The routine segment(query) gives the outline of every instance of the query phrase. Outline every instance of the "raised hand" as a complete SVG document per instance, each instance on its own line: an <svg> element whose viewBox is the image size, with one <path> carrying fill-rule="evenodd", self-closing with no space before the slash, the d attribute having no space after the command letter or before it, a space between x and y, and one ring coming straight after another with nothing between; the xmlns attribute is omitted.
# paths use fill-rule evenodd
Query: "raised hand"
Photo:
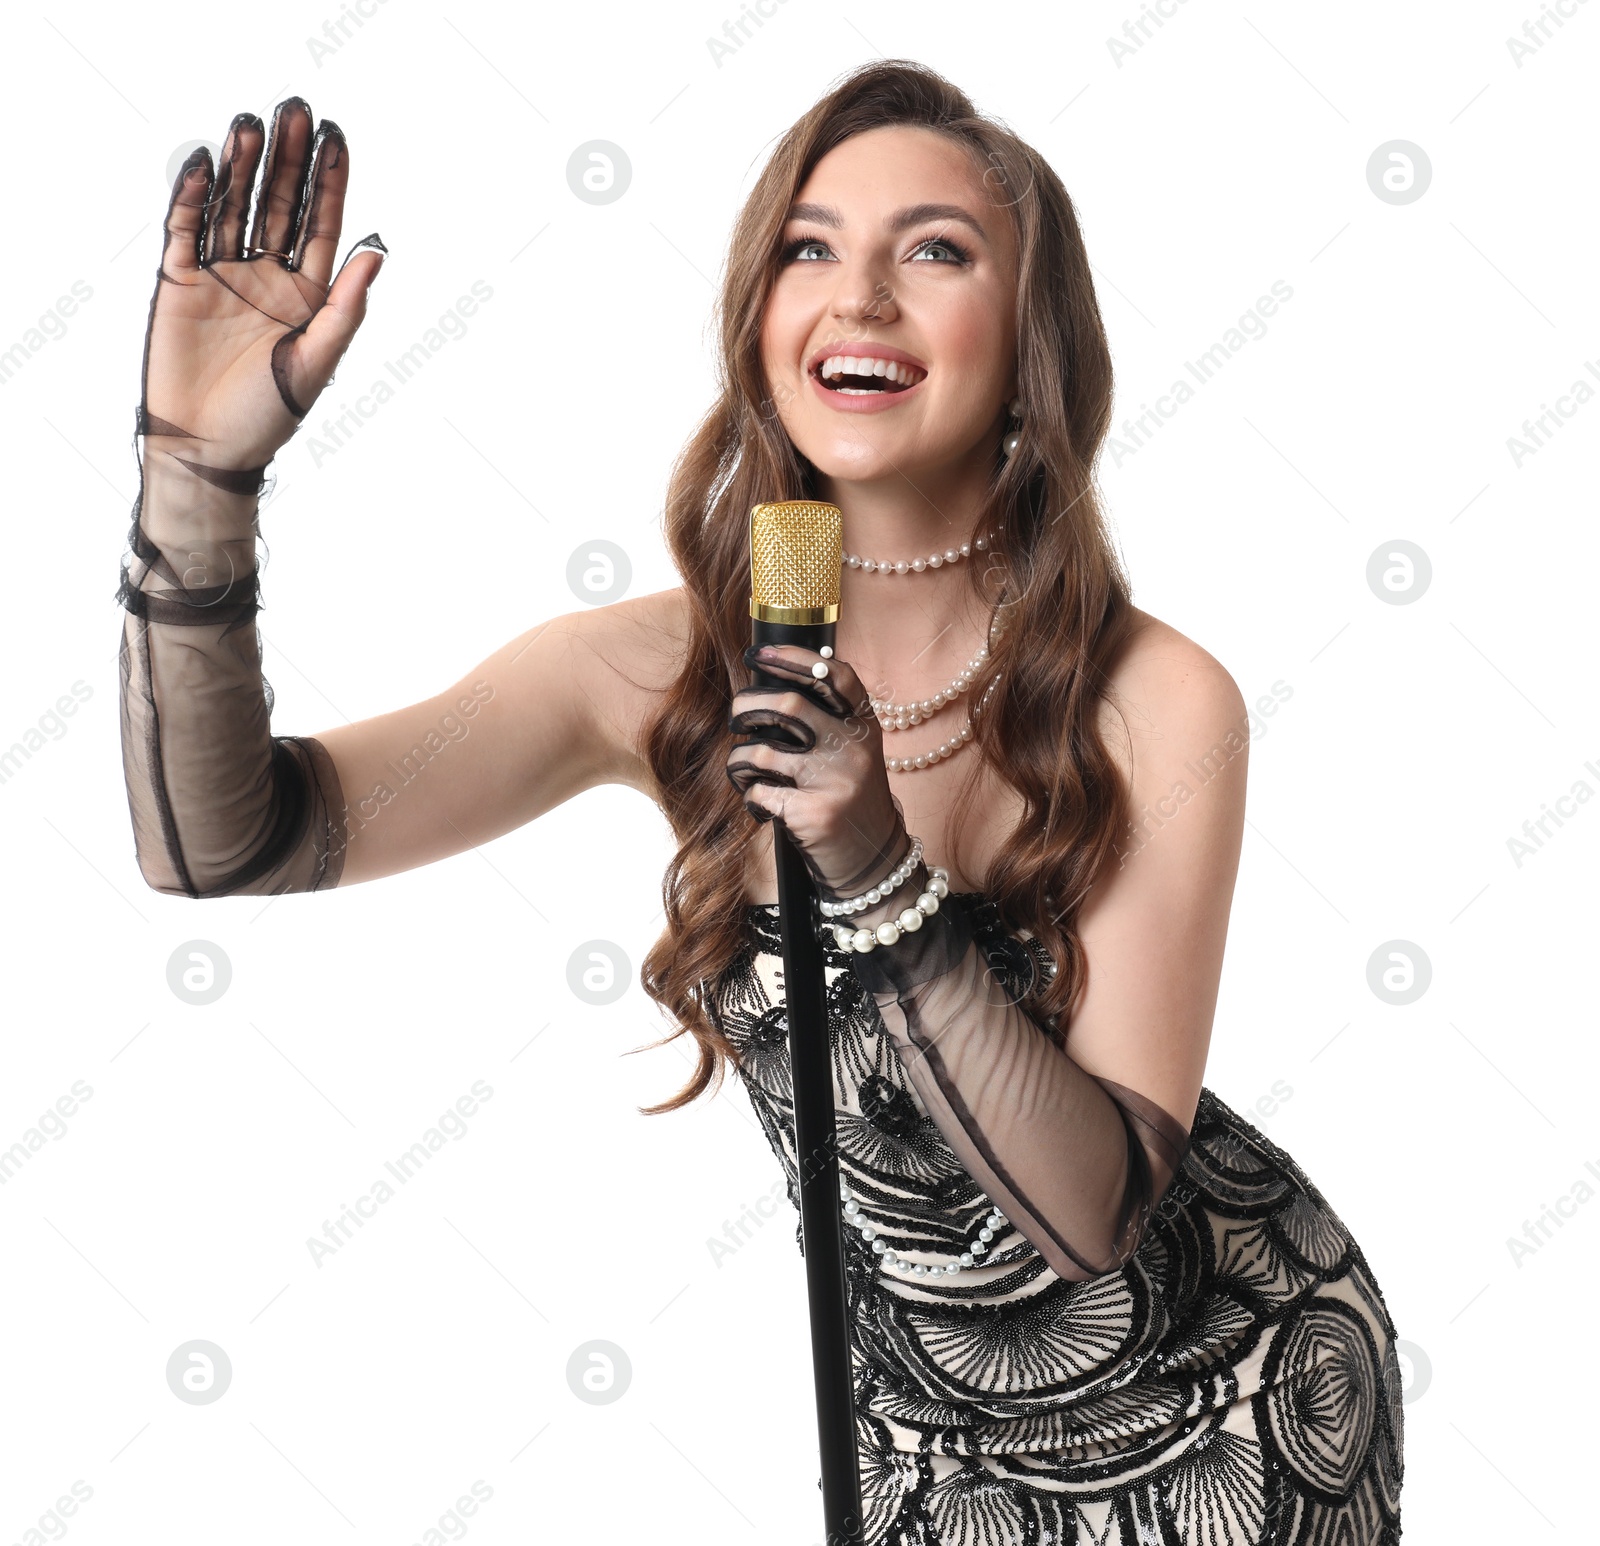
<svg viewBox="0 0 1600 1546"><path fill-rule="evenodd" d="M269 135L258 117L242 112L231 125L216 169L203 146L190 156L175 181L166 221L162 261L150 311L141 391L140 432L159 439L162 448L208 468L260 470L290 437L327 383L365 314L367 294L387 251L376 234L363 239L333 276L350 165L343 131L326 119L315 127L306 102L294 96L277 106ZM261 193L252 219L251 206L259 169Z"/></svg>
<svg viewBox="0 0 1600 1546"><path fill-rule="evenodd" d="M901 813L890 789L882 752L882 733L871 707L870 696L849 664L837 658L826 660L827 676L817 679L813 669L824 657L800 646L786 645L746 651L746 664L788 686L752 686L735 693L729 727L736 737L724 769L756 820L782 819L818 885L832 897L862 890L889 871L909 846Z"/></svg>

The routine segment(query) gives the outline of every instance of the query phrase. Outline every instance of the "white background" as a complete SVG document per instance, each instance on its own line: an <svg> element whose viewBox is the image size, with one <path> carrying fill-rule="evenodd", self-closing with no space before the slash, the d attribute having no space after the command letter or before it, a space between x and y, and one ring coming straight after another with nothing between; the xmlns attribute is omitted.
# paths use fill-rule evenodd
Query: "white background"
<svg viewBox="0 0 1600 1546"><path fill-rule="evenodd" d="M739 1095L644 1119L689 1069L682 1044L625 1057L663 1029L637 982L607 1008L568 990L568 957L603 938L637 964L657 932L666 827L647 801L605 788L477 852L349 891L194 903L150 892L136 869L118 743L115 586L136 482L131 413L173 153L296 90L348 132L354 165L345 244L375 228L392 247L363 333L277 470L264 515L262 630L277 733L312 733L432 696L535 622L582 605L564 579L570 554L598 538L627 551L633 595L674 584L658 522L670 462L712 397L707 320L731 222L775 138L847 68L881 53L936 66L1048 156L1078 205L1116 358L1120 426L1282 280L1294 295L1151 440L1101 474L1138 603L1215 653L1251 701L1291 688L1252 746L1248 823L1207 1083L1245 1114L1279 1080L1293 1093L1259 1124L1302 1163L1367 1251L1408 1349L1405 1522L1417 1540L1589 1541L1595 1358L1583 1288L1600 1260L1594 1037L1592 889L1600 810L1585 802L1518 864L1507 841L1600 765L1591 594L1597 402L1518 463L1507 440L1600 362L1593 211L1600 3L1588 3L1519 64L1508 47L1534 2L1329 6L1189 0L1119 64L1108 47L1140 2L1003 6L785 4L720 65L708 47L735 4L432 7L391 0L320 58L312 50L336 4L53 6L5 22L7 202L0 349L11 348L79 280L93 296L0 386L7 566L0 748L42 732L0 786L11 907L0 1147L22 1146L1 1189L0 1540L413 1542L427 1538L813 1542L821 1532L802 1266L776 1164ZM494 1092L430 1166L320 1267L306 1243L480 1079ZM313 458L317 428L478 282L493 299L334 455ZM569 191L568 156L592 138L621 145L633 167L625 196L595 207ZM575 1398L567 1359L595 1338L627 1352L632 1382L610 1405ZM168 960L194 939L231 962L230 991L199 1009L168 989ZM1368 959L1396 939L1427 955L1429 991L1399 1008L1368 988ZM225 1396L193 1405L168 1389L168 1358L201 1339L232 1362ZM1432 183L1407 205L1373 194L1368 158L1396 138L1425 150ZM1368 587L1368 558L1399 539L1428 555L1432 584L1400 606ZM1506 1241L1561 1198L1570 1217L1519 1264ZM719 1264L707 1241L774 1196L779 1209ZM79 1080L93 1092L42 1142L33 1130ZM471 1518L448 1516L476 1481L493 1494ZM70 1519L50 1512L76 1481L91 1496ZM76 681L91 690L72 718L51 718Z"/></svg>

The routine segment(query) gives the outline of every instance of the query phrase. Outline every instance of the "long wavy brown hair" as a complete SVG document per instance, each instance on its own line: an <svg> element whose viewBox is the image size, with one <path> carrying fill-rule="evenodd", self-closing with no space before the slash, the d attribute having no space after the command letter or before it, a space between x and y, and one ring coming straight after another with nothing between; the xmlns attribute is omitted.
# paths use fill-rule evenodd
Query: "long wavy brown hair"
<svg viewBox="0 0 1600 1546"><path fill-rule="evenodd" d="M1087 974L1075 916L1127 823L1123 782L1096 726L1107 666L1133 621L1128 584L1105 527L1093 469L1111 417L1113 367L1076 213L1063 184L1044 159L938 73L910 60L866 64L845 77L784 134L738 216L717 307L719 395L676 461L667 494L663 525L688 600L689 628L683 667L646 728L644 744L678 847L662 881L666 929L642 963L641 983L677 1023L657 1047L689 1032L697 1044L697 1067L679 1094L642 1112L673 1111L718 1086L736 1054L713 1022L708 992L743 949L747 847L769 831L753 822L724 774L730 694L749 679L741 655L750 640L748 522L751 505L764 500L817 497L814 466L791 444L769 395L759 342L765 304L776 279L787 212L818 160L853 134L892 124L935 129L968 149L991 197L1014 219L1019 257L1016 341L1023 433L1015 455L996 453L994 475L974 529L1004 527L987 571L968 564L970 582L985 596L998 580L1011 603L1009 626L993 649L1000 685L973 727L976 752L964 793L990 768L1022 797L1021 819L991 863L983 887L1009 925L1029 931L1048 950L1057 970L1040 976L1024 1007L1052 1026L1069 1010Z"/></svg>

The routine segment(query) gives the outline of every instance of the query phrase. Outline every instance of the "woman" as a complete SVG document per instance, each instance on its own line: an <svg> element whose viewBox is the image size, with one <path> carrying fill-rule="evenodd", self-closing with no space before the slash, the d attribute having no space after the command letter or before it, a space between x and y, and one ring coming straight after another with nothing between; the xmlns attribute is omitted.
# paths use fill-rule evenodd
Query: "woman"
<svg viewBox="0 0 1600 1546"><path fill-rule="evenodd" d="M783 817L823 896L864 1498L873 1543L1396 1542L1403 1434L1393 1324L1359 1246L1296 1164L1202 1084L1242 832L1247 714L1233 679L1203 648L1133 606L1105 533L1091 475L1112 405L1109 354L1073 205L1046 162L929 69L892 60L858 69L783 138L740 215L722 292L722 393L674 469L666 530L684 587L556 620L514 639L439 699L311 737L272 736L255 629L254 510L267 463L312 405L359 325L384 248L371 237L332 273L349 163L343 135L292 98L272 121L236 118L215 171L198 150L175 185L147 343L142 401L143 478L125 581L124 757L140 865L153 888L192 897L332 888L399 872L500 835L598 782L625 782L658 801L680 842L665 882L667 930L644 964L644 984L698 1043L696 1076L661 1112L693 1100L734 1062L798 1199L768 819ZM836 654L747 652L747 518L754 502L816 498L842 508L847 556ZM460 710L473 729L399 796L385 782L390 761L423 752L441 714ZM754 666L787 687L747 687Z"/></svg>

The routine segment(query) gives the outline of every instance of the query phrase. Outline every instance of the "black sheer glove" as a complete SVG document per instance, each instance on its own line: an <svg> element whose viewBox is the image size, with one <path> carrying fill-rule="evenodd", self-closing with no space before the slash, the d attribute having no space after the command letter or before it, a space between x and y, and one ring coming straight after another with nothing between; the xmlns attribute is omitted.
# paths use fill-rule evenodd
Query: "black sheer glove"
<svg viewBox="0 0 1600 1546"><path fill-rule="evenodd" d="M174 185L147 332L136 426L142 478L117 598L126 610L120 659L123 760L138 861L148 885L167 894L195 897L324 889L339 882L347 831L344 799L332 761L315 738L271 736L271 693L261 674L255 546L257 504L269 461L320 394L364 315L366 294L386 250L375 235L359 243L330 285L348 176L348 151L338 126L324 122L314 132L307 104L293 97L278 107L266 147L261 119L241 113L230 128L216 175L203 147L188 158ZM248 247L245 232L264 147L265 165Z"/></svg>
<svg viewBox="0 0 1600 1546"><path fill-rule="evenodd" d="M890 791L882 751L882 735L867 691L849 664L796 645L746 650L746 664L791 685L777 688L754 686L735 692L729 728L737 738L727 758L726 772L755 820L781 818L822 894L829 900L860 893L888 874L910 847L901 812ZM814 677L813 666L821 661L828 668L825 678Z"/></svg>
<svg viewBox="0 0 1600 1546"><path fill-rule="evenodd" d="M911 1083L957 1157L1008 1221L987 1249L1002 1250L1009 1230L1022 1234L1060 1278L1079 1281L1119 1270L1132 1254L1188 1148L1189 1132L1161 1106L1116 1081L1089 1074L1066 1052L1059 1036L1024 1011L974 936L971 899L951 894L922 926L890 946L848 956L858 980L872 994ZM904 911L919 886L915 879L892 898L850 922L870 927Z"/></svg>

